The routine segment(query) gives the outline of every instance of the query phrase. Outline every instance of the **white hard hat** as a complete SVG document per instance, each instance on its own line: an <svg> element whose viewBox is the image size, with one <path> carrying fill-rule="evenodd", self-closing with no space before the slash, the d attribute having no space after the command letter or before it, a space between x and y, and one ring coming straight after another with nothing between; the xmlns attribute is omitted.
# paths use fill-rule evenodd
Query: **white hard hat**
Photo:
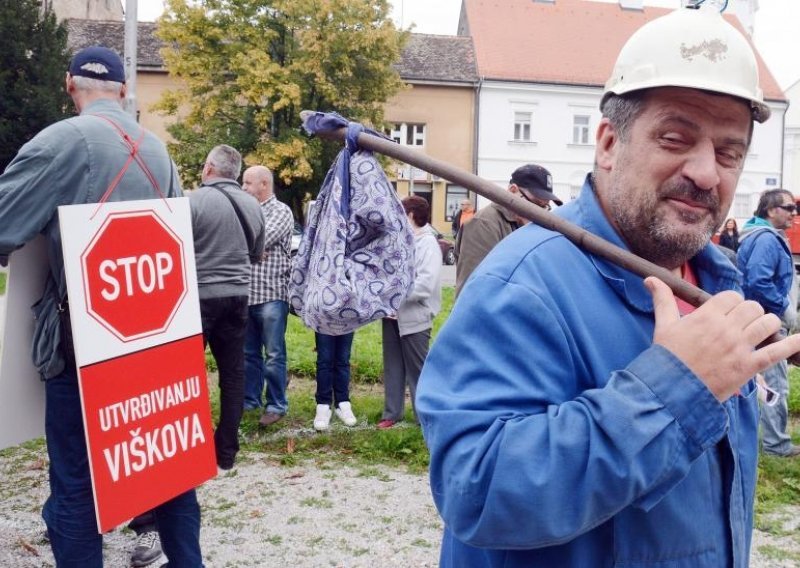
<svg viewBox="0 0 800 568"><path fill-rule="evenodd" d="M717 10L678 9L665 16L654 19L643 26L630 37L621 50L601 101L601 110L611 94L619 95L643 89L672 86L699 89L734 96L749 102L754 121L765 122L772 111L764 104L762 91L758 85L758 67L754 53L744 36L724 19Z"/></svg>

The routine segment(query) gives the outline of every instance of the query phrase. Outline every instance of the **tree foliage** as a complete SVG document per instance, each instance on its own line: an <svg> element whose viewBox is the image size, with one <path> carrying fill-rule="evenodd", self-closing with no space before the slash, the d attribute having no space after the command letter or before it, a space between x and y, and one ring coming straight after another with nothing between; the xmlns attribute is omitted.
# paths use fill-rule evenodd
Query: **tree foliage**
<svg viewBox="0 0 800 568"><path fill-rule="evenodd" d="M64 26L58 23L54 13L49 9L43 12L40 7L41 0L0 0L0 83L0 173L18 152L20 147L46 126L65 117L70 112L69 100L64 90L64 82L69 60L66 44L67 32Z"/></svg>
<svg viewBox="0 0 800 568"><path fill-rule="evenodd" d="M298 212L305 192L315 194L339 146L309 138L300 132L300 110L337 111L350 119L381 126L385 101L402 88L402 83L392 64L398 60L407 34L398 31L389 18L388 0L168 0L166 12L159 22L158 34L169 47L162 52L167 69L184 87L164 94L158 108L179 118L169 131L177 142L171 148L185 180L197 180L207 151L217 144L228 143L241 151L247 164L264 164L274 171L278 193Z"/></svg>

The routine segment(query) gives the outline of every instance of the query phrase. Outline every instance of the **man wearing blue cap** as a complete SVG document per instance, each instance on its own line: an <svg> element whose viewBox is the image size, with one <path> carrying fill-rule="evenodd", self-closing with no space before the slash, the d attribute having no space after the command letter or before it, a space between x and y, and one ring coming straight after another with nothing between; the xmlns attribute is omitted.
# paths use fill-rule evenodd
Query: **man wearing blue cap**
<svg viewBox="0 0 800 568"><path fill-rule="evenodd" d="M80 50L72 59L66 77L66 89L80 115L51 125L25 144L0 177L0 264L6 265L9 255L42 232L49 242L49 272L35 334L40 338L34 362L46 383L46 434L50 468L50 494L42 511L57 566L90 568L103 566L102 537L97 530L72 342L57 207L61 205L130 200L181 196L180 181L164 144L151 133L141 128L121 107L126 91L123 63L115 51L97 46ZM159 506L153 511L170 567L199 567L203 565L199 543L200 513L194 489ZM127 163L132 155L135 163Z"/></svg>

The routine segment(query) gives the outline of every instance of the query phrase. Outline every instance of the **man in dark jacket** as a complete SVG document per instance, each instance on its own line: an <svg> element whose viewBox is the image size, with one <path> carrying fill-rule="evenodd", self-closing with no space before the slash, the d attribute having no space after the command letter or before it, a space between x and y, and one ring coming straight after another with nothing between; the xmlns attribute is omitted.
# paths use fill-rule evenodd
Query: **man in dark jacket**
<svg viewBox="0 0 800 568"><path fill-rule="evenodd" d="M456 295L458 295L468 278L494 246L516 229L527 223L526 219L519 217L497 204L491 203L476 213L469 224L463 225L456 240L455 253L457 259L456 270ZM538 206L550 210L550 200L560 206L563 202L552 192L553 186L552 176L547 169L535 164L527 164L518 168L513 172L508 188L509 192Z"/></svg>

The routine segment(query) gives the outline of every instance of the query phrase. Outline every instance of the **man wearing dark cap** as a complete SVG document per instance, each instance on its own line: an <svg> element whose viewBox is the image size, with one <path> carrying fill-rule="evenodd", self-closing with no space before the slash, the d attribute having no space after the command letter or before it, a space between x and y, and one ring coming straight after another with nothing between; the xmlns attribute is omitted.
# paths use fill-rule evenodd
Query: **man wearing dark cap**
<svg viewBox="0 0 800 568"><path fill-rule="evenodd" d="M164 144L151 133L141 128L120 106L126 95L124 67L119 55L109 49L97 46L79 50L70 63L65 85L80 115L51 125L25 144L0 177L0 264L5 265L10 254L41 233L48 240L49 270L36 330L41 339L34 362L45 381L46 405L45 429L50 466L50 493L42 513L57 566L92 568L103 566L102 538L97 529L72 342L57 207L63 205L130 200L181 196L180 181ZM158 506L154 512L164 550L171 566L199 567L203 565L199 543L200 513L194 489Z"/></svg>
<svg viewBox="0 0 800 568"><path fill-rule="evenodd" d="M496 203L492 203L476 213L470 223L463 226L456 239L455 254L457 259L456 268L456 295L458 295L470 275L496 244L516 229L526 224L528 220L518 216ZM508 188L509 192L538 206L550 210L550 200L560 206L562 202L552 191L552 177L548 170L536 164L527 164L518 168L513 172Z"/></svg>

